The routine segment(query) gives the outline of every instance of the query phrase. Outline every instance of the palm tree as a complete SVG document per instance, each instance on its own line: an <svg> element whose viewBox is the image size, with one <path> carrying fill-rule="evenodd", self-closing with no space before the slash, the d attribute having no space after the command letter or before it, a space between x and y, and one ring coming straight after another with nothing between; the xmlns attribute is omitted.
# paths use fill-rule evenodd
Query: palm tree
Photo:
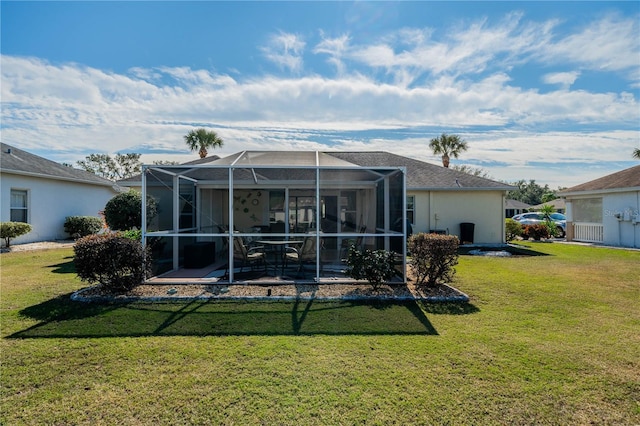
<svg viewBox="0 0 640 426"><path fill-rule="evenodd" d="M192 130L183 138L191 151L199 150L200 158L204 158L208 155L207 148L212 148L221 147L223 144L223 140L213 131L209 131L203 128L198 128L200 129Z"/></svg>
<svg viewBox="0 0 640 426"><path fill-rule="evenodd" d="M468 147L466 142L456 135L448 135L444 133L439 137L431 139L429 146L435 155L441 154L443 166L448 169L451 155L456 159L462 151L466 151Z"/></svg>
<svg viewBox="0 0 640 426"><path fill-rule="evenodd" d="M636 148L636 150L635 148L632 156L635 158L640 159L640 148Z"/></svg>

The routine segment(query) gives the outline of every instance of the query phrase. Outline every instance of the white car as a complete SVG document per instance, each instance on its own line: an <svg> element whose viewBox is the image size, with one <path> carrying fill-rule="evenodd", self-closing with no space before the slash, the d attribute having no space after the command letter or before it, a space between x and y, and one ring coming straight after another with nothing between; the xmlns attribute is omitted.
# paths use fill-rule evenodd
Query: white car
<svg viewBox="0 0 640 426"><path fill-rule="evenodd" d="M539 212L530 212L528 213L524 213L513 216L512 219L518 221L523 225L527 225L543 223L546 221L543 214ZM563 239L566 234L566 215L559 213L552 213L550 216L552 220L555 224L558 232Z"/></svg>

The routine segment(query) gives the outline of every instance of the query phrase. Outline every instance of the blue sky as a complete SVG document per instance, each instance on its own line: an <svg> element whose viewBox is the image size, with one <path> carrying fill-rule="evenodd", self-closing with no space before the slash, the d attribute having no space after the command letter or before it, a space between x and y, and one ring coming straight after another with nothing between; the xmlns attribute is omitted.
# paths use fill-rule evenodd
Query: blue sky
<svg viewBox="0 0 640 426"><path fill-rule="evenodd" d="M385 150L437 164L441 161L428 150L429 140L444 132L457 134L467 141L470 149L452 163L482 168L499 181L533 180L553 187L574 185L638 164L630 155L640 144L640 2L85 2L1 2L1 141L60 162L74 163L92 153L140 152L145 162L161 159L185 161L198 157L187 149L182 136L197 126L215 130L226 142L213 152L221 156L248 149Z"/></svg>

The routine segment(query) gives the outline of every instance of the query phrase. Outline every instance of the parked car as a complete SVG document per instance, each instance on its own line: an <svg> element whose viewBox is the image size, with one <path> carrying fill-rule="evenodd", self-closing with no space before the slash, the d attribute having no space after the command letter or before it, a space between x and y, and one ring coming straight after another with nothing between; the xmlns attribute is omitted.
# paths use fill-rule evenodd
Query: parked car
<svg viewBox="0 0 640 426"><path fill-rule="evenodd" d="M530 212L528 213L523 213L514 216L511 218L519 222L523 225L527 225L543 223L546 221L543 214L539 212ZM566 234L566 215L559 213L553 213L549 216L556 226L558 232L563 239Z"/></svg>

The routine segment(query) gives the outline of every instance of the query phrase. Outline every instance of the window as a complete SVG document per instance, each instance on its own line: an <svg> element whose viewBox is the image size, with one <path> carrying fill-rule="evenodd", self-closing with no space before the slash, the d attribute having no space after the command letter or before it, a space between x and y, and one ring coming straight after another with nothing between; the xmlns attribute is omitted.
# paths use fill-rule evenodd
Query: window
<svg viewBox="0 0 640 426"><path fill-rule="evenodd" d="M576 199L572 200L573 208L573 222L598 223L602 223L603 219L603 211L602 198L591 198L589 199Z"/></svg>
<svg viewBox="0 0 640 426"><path fill-rule="evenodd" d="M26 190L16 190L12 189L11 192L10 215L10 220L16 222L28 222L28 206L27 202L28 194Z"/></svg>
<svg viewBox="0 0 640 426"><path fill-rule="evenodd" d="M413 225L415 224L414 219L415 197L416 196L411 195L407 195L406 198L407 205L406 206L406 214L408 222Z"/></svg>

